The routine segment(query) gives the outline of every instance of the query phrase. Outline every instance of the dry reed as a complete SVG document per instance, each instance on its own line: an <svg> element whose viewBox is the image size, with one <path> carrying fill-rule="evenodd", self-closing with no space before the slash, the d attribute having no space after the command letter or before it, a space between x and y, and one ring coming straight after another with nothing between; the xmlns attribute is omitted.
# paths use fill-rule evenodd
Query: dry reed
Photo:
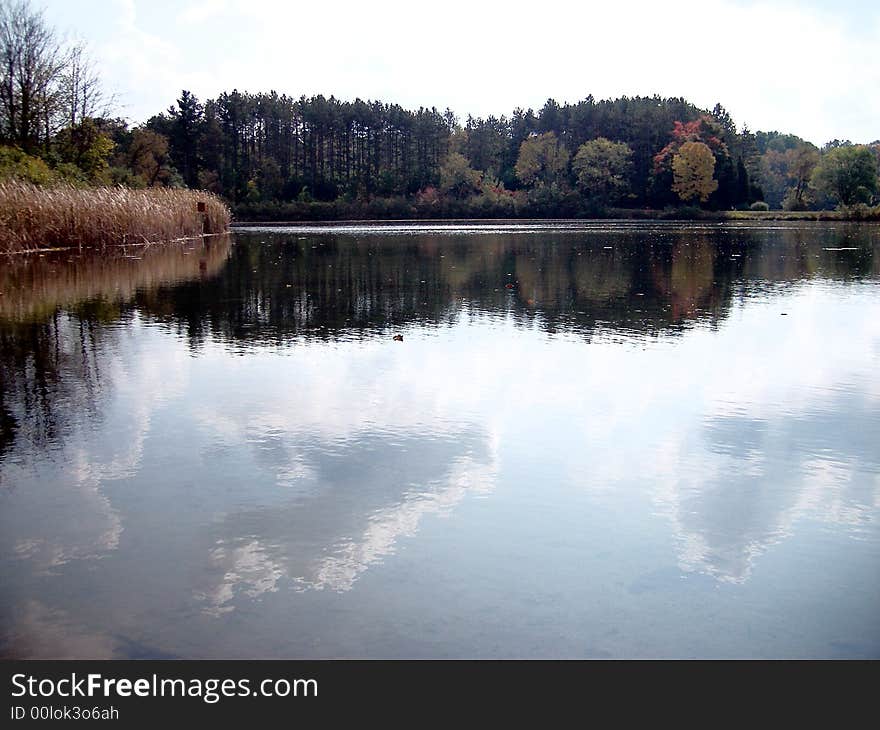
<svg viewBox="0 0 880 730"><path fill-rule="evenodd" d="M203 191L163 188L134 189L112 188L37 187L28 183L9 180L0 183L0 253L60 247L96 247L165 242L227 231L231 220L229 208L216 196ZM205 212L198 211L198 202L204 202Z"/></svg>

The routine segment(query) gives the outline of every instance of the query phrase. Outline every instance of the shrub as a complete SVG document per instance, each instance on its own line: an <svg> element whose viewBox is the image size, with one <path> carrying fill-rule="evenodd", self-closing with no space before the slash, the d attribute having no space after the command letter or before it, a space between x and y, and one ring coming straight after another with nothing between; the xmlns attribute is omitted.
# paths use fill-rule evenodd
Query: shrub
<svg viewBox="0 0 880 730"><path fill-rule="evenodd" d="M17 180L39 185L50 184L56 180L56 175L42 159L28 155L16 147L0 146L0 180Z"/></svg>
<svg viewBox="0 0 880 730"><path fill-rule="evenodd" d="M856 221L880 221L880 205L872 207L866 204L858 203L851 206L843 206L841 209L847 218Z"/></svg>

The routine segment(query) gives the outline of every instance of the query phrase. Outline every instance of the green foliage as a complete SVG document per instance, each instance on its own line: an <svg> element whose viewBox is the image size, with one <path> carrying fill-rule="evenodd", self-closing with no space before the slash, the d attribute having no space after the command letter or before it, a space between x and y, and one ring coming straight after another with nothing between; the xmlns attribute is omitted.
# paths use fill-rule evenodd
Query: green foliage
<svg viewBox="0 0 880 730"><path fill-rule="evenodd" d="M112 185L117 186L122 186L134 189L142 189L148 186L142 176L136 174L130 169L126 167L116 166L112 166L109 171L110 180Z"/></svg>
<svg viewBox="0 0 880 730"><path fill-rule="evenodd" d="M834 201L844 206L850 206L860 203L869 204L877 191L878 181L878 165L877 158L870 147L859 145L844 145L830 149L823 154L811 177L811 183L819 192L828 196Z"/></svg>
<svg viewBox="0 0 880 730"><path fill-rule="evenodd" d="M39 152L47 142L49 121L56 122L58 117L56 98L60 90L65 61L61 52L61 42L55 32L45 21L44 12L33 7L27 1L11 2L0 2L0 106L0 141L11 143L31 154Z"/></svg>
<svg viewBox="0 0 880 730"><path fill-rule="evenodd" d="M132 177L139 179L140 183L137 187L170 186L173 176L173 172L170 166L168 139L150 129L140 128L134 130L131 134L126 147L120 150L114 161L116 167L123 167L130 170Z"/></svg>
<svg viewBox="0 0 880 730"><path fill-rule="evenodd" d="M479 171L472 169L466 157L454 152L448 155L439 170L440 184L440 189L443 193L452 195L459 198L463 198L481 192L482 175Z"/></svg>
<svg viewBox="0 0 880 730"><path fill-rule="evenodd" d="M50 186L63 183L77 187L85 187L97 182L101 184L112 182L109 168L103 169L101 177L97 180L75 164L71 162L56 162L53 168L43 159L29 155L17 148L6 146L0 146L0 180L16 180L40 186Z"/></svg>
<svg viewBox="0 0 880 730"><path fill-rule="evenodd" d="M718 182L713 177L715 165L715 159L710 148L702 142L685 142L673 158L672 162L674 181L672 188L684 202L698 199L702 202L708 200L709 195L718 188Z"/></svg>
<svg viewBox="0 0 880 730"><path fill-rule="evenodd" d="M87 174L72 162L62 162L55 167L54 172L57 180L79 188L88 187L92 182Z"/></svg>
<svg viewBox="0 0 880 730"><path fill-rule="evenodd" d="M484 120L468 117L466 126L462 133L463 145L463 151L475 169L482 170L494 177L500 176L505 163L505 157L509 144L507 136L507 128L506 119L491 116Z"/></svg>
<svg viewBox="0 0 880 730"><path fill-rule="evenodd" d="M859 203L844 208L847 219L858 221L876 222L880 221L880 205L872 206Z"/></svg>
<svg viewBox="0 0 880 730"><path fill-rule="evenodd" d="M483 193L479 196L478 203L484 217L516 217L524 202L524 196L520 193L505 190L503 184L499 183L492 185L483 184Z"/></svg>
<svg viewBox="0 0 880 730"><path fill-rule="evenodd" d="M762 155L769 151L774 151L782 153L790 149L794 149L806 143L803 139L792 134L782 134L776 131L764 132L759 131L755 135L758 153Z"/></svg>
<svg viewBox="0 0 880 730"><path fill-rule="evenodd" d="M749 210L756 211L769 211L770 207L766 202L762 201L756 201L749 206Z"/></svg>
<svg viewBox="0 0 880 730"><path fill-rule="evenodd" d="M710 202L722 206L746 205L761 194L752 183L759 153L756 134L737 135L731 116L719 105L711 115L678 98L640 97L597 101L591 97L572 105L549 100L539 111L516 109L508 116L467 119L461 127L451 113L428 109L408 111L395 104L358 100L347 102L321 96L297 98L273 93L249 94L232 91L202 104L190 94L182 94L174 107L150 120L146 128L169 139L168 166L180 171L187 184L209 185L232 201L277 199L281 203L294 201L305 185L314 201L331 202L340 197L363 204L374 198L414 197L429 187L445 189L444 198L464 201L481 194L476 173L497 181L508 191L556 185L563 199L576 175L570 175L568 152L601 137L630 148L626 188L621 190L616 178L606 187L593 183L582 209L598 210L608 203L660 207L676 202L671 161L680 146L688 141L704 141L714 152L719 189ZM267 172L267 159L276 163L281 182ZM654 160L659 154L665 161L657 171ZM581 189L589 177L586 173L579 184ZM249 180L255 183L258 191L248 188ZM450 157L458 153L467 163Z"/></svg>
<svg viewBox="0 0 880 730"><path fill-rule="evenodd" d="M809 184L812 173L819 159L818 150L811 143L801 142L800 144L780 150L775 148L768 149L761 158L761 185L765 200L774 208L782 207L788 210L803 210L812 202Z"/></svg>
<svg viewBox="0 0 880 730"><path fill-rule="evenodd" d="M548 132L530 137L522 142L515 167L516 175L519 180L529 186L560 184L567 169L570 156L568 151L553 132Z"/></svg>
<svg viewBox="0 0 880 730"><path fill-rule="evenodd" d="M82 174L84 180L93 184L106 184L110 182L109 167L109 158L115 147L114 142L101 132L94 119L86 118L74 127L68 127L60 131L54 139L54 146L60 161L76 167Z"/></svg>
<svg viewBox="0 0 880 730"><path fill-rule="evenodd" d="M267 158L262 162L257 171L257 183L260 193L262 199L267 200L279 199L283 185L283 180L279 164L273 158Z"/></svg>
<svg viewBox="0 0 880 730"><path fill-rule="evenodd" d="M482 195L491 206L499 206L513 210L516 206L518 200L522 201L522 195L518 196L516 192L507 190L504 185L504 183L497 179L489 176L484 176L481 186Z"/></svg>
<svg viewBox="0 0 880 730"><path fill-rule="evenodd" d="M57 176L42 159L27 154L16 147L0 146L0 180L13 179L32 183L38 185L47 185L57 180Z"/></svg>
<svg viewBox="0 0 880 730"><path fill-rule="evenodd" d="M601 205L607 205L622 199L629 190L630 185L628 177L631 169L632 150L628 145L611 141L602 137L582 144L574 158L572 166L577 176L577 184L584 194Z"/></svg>
<svg viewBox="0 0 880 730"><path fill-rule="evenodd" d="M173 105L132 131L121 120L95 119L103 99L99 82L81 47L67 48L29 1L0 0L0 58L0 141L28 151L31 160L4 160L1 174L48 183L61 179L81 184L124 184L136 187L203 187L237 203L333 202L341 198L363 207L378 199L415 202L420 190L439 189L445 208L478 204L480 208L545 211L549 214L597 212L614 203L660 209L682 199L708 201L711 207L744 208L756 198L791 211L834 202L843 205L872 201L877 190L876 169L871 176L862 161L837 165L834 150L854 147L837 139L827 145L825 165L813 175L818 151L797 137L777 132L740 132L727 110L718 103L709 113L680 98L638 97L598 100L591 96L572 104L548 99L539 110L516 108L509 116L469 117L462 126L450 110L425 109L410 112L396 104L365 100L229 92L203 102L184 89ZM689 142L706 145L714 157L714 169L703 185L683 182L687 166L680 150ZM573 199L569 185L575 180L582 199ZM569 150L577 150L571 172Z"/></svg>
<svg viewBox="0 0 880 730"><path fill-rule="evenodd" d="M177 102L177 106L169 108L170 123L167 128L170 145L174 151L179 170L187 186L196 187L198 180L198 164L200 141L200 134L203 122L204 108L193 94L188 91L184 90Z"/></svg>

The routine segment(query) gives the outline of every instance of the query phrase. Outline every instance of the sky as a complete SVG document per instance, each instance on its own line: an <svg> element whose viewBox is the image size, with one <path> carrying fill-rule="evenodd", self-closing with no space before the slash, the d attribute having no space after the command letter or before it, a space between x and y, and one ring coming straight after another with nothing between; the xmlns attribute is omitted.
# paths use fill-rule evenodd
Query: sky
<svg viewBox="0 0 880 730"><path fill-rule="evenodd" d="M722 103L740 128L794 133L819 145L836 138L866 143L880 138L880 2L869 0L710 0L670 3L651 0L505 2L445 0L441 3L311 0L31 0L60 33L86 41L107 89L118 96L116 113L137 124L172 105L184 88L203 100L234 89L253 92L274 90L293 96L323 94L345 100L376 99L414 109L422 106L452 109L459 117L509 114L516 107L539 109L549 96L561 103L576 102L591 94L597 99L642 95L682 96L703 109Z"/></svg>

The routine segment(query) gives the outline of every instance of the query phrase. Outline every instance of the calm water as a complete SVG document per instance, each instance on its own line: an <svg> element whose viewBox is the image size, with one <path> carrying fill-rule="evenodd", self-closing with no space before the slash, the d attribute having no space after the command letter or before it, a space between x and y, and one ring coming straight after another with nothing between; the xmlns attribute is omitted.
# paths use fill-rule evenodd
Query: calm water
<svg viewBox="0 0 880 730"><path fill-rule="evenodd" d="M588 225L253 228L198 245L135 249L103 259L71 253L7 258L0 265L0 648L5 655L41 657L880 657L880 227L832 225Z"/></svg>

